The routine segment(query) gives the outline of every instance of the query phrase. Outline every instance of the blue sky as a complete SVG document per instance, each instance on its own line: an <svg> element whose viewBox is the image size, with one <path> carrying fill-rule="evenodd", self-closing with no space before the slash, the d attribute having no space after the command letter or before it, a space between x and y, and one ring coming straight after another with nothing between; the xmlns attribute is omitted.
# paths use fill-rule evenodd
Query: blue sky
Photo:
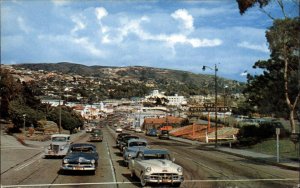
<svg viewBox="0 0 300 188"><path fill-rule="evenodd" d="M202 65L213 67L216 63L219 69L218 75L226 78L243 81L247 78L241 74L246 70L252 74L259 74L258 70L251 69L253 65L257 60L268 59L270 54L265 36L266 29L272 25L272 20L257 7L250 8L243 16L239 14L238 6L235 0L218 0L178 1L174 0L138 1L99 1L88 0L84 1L42 0L1 0L1 63L6 64L31 63L55 63L64 61L88 65L115 66L146 66L189 71L194 73L213 74L210 70L202 71ZM264 9L279 19L282 16L278 6L273 2ZM298 9L292 1L285 1L288 14L292 16L300 14Z"/></svg>

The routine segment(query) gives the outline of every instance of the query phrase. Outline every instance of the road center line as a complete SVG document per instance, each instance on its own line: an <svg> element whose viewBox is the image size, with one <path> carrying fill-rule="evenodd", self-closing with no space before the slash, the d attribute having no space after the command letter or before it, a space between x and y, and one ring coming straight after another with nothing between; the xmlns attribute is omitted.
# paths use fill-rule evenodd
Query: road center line
<svg viewBox="0 0 300 188"><path fill-rule="evenodd" d="M106 141L107 152L108 150L109 161L112 173L113 181L116 182L116 180L114 168L112 162L111 156L108 144Z"/></svg>

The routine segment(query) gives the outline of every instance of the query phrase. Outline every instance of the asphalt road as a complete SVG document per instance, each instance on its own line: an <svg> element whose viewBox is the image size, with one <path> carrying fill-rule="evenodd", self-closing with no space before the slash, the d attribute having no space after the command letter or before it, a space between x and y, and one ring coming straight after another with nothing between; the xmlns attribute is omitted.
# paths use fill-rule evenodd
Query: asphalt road
<svg viewBox="0 0 300 188"><path fill-rule="evenodd" d="M100 155L99 165L95 175L80 173L63 174L59 170L61 163L61 159L44 159L41 148L29 149L31 148L21 146L7 149L1 144L1 164L6 164L5 160L16 163L9 168L1 168L1 187L93 187L109 188L113 187L122 188L140 187L138 179L131 179L130 174L128 169L122 165L122 157L119 151L115 146L115 140L116 134L111 130L107 128L103 128L104 134L104 138L103 142L94 142ZM185 180L181 187L191 188L216 187L270 187L274 188L279 187L296 187L299 179L299 172L280 168L255 162L245 159L205 148L171 140L161 140L155 137L147 137L140 133L138 135L147 139L152 148L161 148L168 149L176 160L175 162L181 165L184 169L184 174ZM74 142L87 142L88 138L88 134L84 134Z"/></svg>

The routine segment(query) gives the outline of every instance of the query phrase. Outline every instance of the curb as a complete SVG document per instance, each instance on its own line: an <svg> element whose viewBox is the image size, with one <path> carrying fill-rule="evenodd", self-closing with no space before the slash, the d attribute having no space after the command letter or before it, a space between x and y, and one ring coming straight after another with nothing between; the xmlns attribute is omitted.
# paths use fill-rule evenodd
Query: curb
<svg viewBox="0 0 300 188"><path fill-rule="evenodd" d="M239 157L245 158L251 160L261 163L263 163L271 165L280 167L286 169L290 170L294 170L298 171L300 170L300 166L292 166L286 165L279 163L262 159L257 158L240 154L236 153L234 153L227 151L220 150L213 147L206 147L209 145L202 144L196 141L188 140L188 141L182 138L178 139L176 138L178 137L170 137L170 139L171 139L182 142L187 143L193 145L202 145L202 146L216 151L221 152L232 155Z"/></svg>

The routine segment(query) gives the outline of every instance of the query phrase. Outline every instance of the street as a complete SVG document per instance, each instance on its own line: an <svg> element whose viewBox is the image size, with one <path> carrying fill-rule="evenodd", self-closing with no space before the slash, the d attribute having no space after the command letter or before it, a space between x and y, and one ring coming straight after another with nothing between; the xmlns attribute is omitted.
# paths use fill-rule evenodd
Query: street
<svg viewBox="0 0 300 188"><path fill-rule="evenodd" d="M139 179L131 179L129 169L122 164L122 156L118 148L115 147L116 132L108 127L104 127L103 132L104 138L103 142L95 142L100 157L98 167L95 175L80 173L71 173L65 174L60 171L61 159L43 159L43 148L33 148L27 147L20 145L18 147L16 142L9 150L7 145L1 145L1 183L1 187L75 187L116 187L123 188L140 187ZM183 167L185 179L181 186L186 188L199 187L296 187L299 176L299 172L285 169L252 161L206 148L172 140L161 140L156 137L149 137L141 133L130 132L148 140L151 148L159 148L168 149L176 160L175 162ZM76 138L72 142L87 142L88 138L88 133L84 133ZM6 161L9 163L16 163L9 166L2 168ZM160 185L152 185L155 187L160 187Z"/></svg>

